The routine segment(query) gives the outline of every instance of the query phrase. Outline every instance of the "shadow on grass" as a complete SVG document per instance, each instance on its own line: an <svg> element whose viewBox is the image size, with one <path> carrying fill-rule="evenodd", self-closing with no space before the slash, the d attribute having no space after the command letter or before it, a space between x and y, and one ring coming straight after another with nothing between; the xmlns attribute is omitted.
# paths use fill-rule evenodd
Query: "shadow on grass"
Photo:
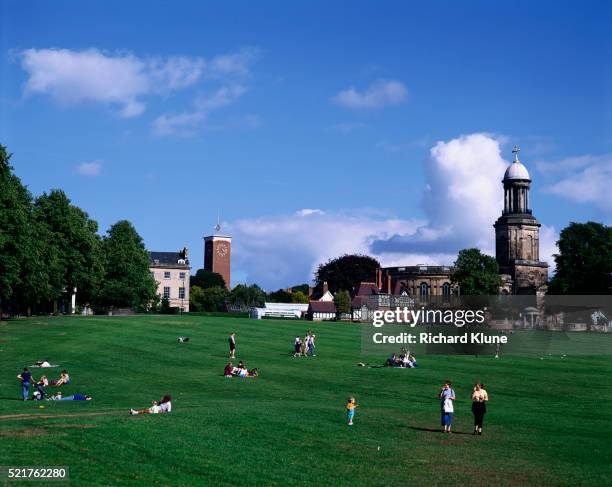
<svg viewBox="0 0 612 487"><path fill-rule="evenodd" d="M433 433L444 434L441 430L441 429L430 428L426 428L413 426L407 426L407 428L418 431L430 432ZM451 435L472 435L472 433L456 431L452 431Z"/></svg>

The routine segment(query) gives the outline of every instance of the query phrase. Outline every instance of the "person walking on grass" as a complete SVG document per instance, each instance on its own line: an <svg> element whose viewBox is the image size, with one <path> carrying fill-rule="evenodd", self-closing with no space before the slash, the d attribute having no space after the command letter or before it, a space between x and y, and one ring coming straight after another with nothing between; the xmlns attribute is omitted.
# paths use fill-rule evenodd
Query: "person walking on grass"
<svg viewBox="0 0 612 487"><path fill-rule="evenodd" d="M447 433L451 433L452 423L452 419L454 411L454 407L453 403L455 399L455 394L450 381L446 381L443 385L440 393L439 394L439 398L441 401L441 418L442 432Z"/></svg>
<svg viewBox="0 0 612 487"><path fill-rule="evenodd" d="M32 377L27 367L25 367L22 373L16 377L21 381L22 393L22 397L24 401L28 400L30 387L32 381Z"/></svg>
<svg viewBox="0 0 612 487"><path fill-rule="evenodd" d="M229 358L231 359L235 359L236 340L235 339L235 332L232 332L230 335L228 340L229 344Z"/></svg>
<svg viewBox="0 0 612 487"><path fill-rule="evenodd" d="M481 382L477 382L474 387L472 395L472 410L474 417L474 430L473 435L482 435L482 429L484 416L486 412L486 403L488 400L488 395Z"/></svg>
<svg viewBox="0 0 612 487"><path fill-rule="evenodd" d="M353 397L349 397L348 400L346 407L347 411L347 423L349 426L353 425L353 420L355 412L355 408L359 406L355 403L355 398Z"/></svg>

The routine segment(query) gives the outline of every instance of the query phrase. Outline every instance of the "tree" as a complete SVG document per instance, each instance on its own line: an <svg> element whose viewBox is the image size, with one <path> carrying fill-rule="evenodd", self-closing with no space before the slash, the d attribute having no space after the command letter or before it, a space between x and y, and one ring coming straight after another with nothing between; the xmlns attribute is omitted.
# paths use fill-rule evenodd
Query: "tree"
<svg viewBox="0 0 612 487"><path fill-rule="evenodd" d="M454 264L455 268L452 278L452 282L458 284L461 295L499 295L502 282L499 272L499 266L495 258L481 253L480 249L474 248L470 248L461 250Z"/></svg>
<svg viewBox="0 0 612 487"><path fill-rule="evenodd" d="M550 283L548 291L551 294L612 294L612 227L590 221L586 223L572 223L561 231L558 243L559 253L554 255L556 266L556 272Z"/></svg>
<svg viewBox="0 0 612 487"><path fill-rule="evenodd" d="M338 290L343 289L348 291L353 296L361 282L366 281L373 282L376 277L376 272L380 265L378 261L371 257L363 255L347 255L349 254L333 259L324 264L319 265L318 269L315 274L315 282L318 287L322 287L324 282L327 282L330 291L335 294Z"/></svg>
<svg viewBox="0 0 612 487"><path fill-rule="evenodd" d="M264 303L266 298L266 294L260 287L255 284L248 286L244 284L239 284L233 288L229 295L230 302L235 305L239 306L243 309L247 309L254 306L262 306Z"/></svg>
<svg viewBox="0 0 612 487"><path fill-rule="evenodd" d="M73 289L77 288L77 303L86 304L90 302L98 289L103 272L103 261L101 253L101 240L97 233L98 229L97 222L89 218L88 214L72 204L64 192L60 190L53 190L48 194L44 193L36 199L34 207L34 214L37 221L44 229L43 231L47 239L47 246L52 247L55 260L49 268L50 279L53 284L55 299L65 292L70 296Z"/></svg>
<svg viewBox="0 0 612 487"><path fill-rule="evenodd" d="M291 295L291 302L293 303L308 304L309 300L308 296L301 291L294 291Z"/></svg>
<svg viewBox="0 0 612 487"><path fill-rule="evenodd" d="M102 244L105 264L105 271L103 281L97 297L97 306L104 308L131 308L141 310L149 309L153 303L158 302L157 289L157 283L151 275L149 269L149 257L141 238L130 222L124 220L118 222L111 226L103 240Z"/></svg>
<svg viewBox="0 0 612 487"><path fill-rule="evenodd" d="M225 304L229 296L229 293L225 287L217 286L203 289L198 286L192 286L190 292L190 311L196 311L217 312L225 310Z"/></svg>
<svg viewBox="0 0 612 487"><path fill-rule="evenodd" d="M190 286L196 286L202 289L205 289L215 287L220 287L225 288L227 287L225 282L223 276L218 273L202 269L199 269L194 276L191 276L190 282Z"/></svg>
<svg viewBox="0 0 612 487"><path fill-rule="evenodd" d="M269 302L284 303L292 303L292 294L283 289L280 289L267 295L267 299Z"/></svg>
<svg viewBox="0 0 612 487"><path fill-rule="evenodd" d="M334 300L334 304L336 308L337 315L339 316L342 314L351 313L351 297L348 291L344 290L339 290L335 295Z"/></svg>

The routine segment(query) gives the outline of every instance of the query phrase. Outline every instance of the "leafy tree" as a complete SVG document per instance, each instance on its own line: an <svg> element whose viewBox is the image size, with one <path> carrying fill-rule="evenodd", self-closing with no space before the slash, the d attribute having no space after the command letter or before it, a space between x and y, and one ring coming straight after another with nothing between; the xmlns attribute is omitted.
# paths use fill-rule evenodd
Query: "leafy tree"
<svg viewBox="0 0 612 487"><path fill-rule="evenodd" d="M229 297L229 293L225 287L217 286L205 289L203 289L198 286L192 286L190 292L190 311L201 311L216 312L225 310L225 304Z"/></svg>
<svg viewBox="0 0 612 487"><path fill-rule="evenodd" d="M336 308L336 311L338 315L352 312L351 311L351 297L348 291L343 290L339 290L335 295L334 299L334 303Z"/></svg>
<svg viewBox="0 0 612 487"><path fill-rule="evenodd" d="M269 302L284 303L292 303L292 294L283 289L280 289L276 291L268 294L267 299Z"/></svg>
<svg viewBox="0 0 612 487"><path fill-rule="evenodd" d="M612 227L590 221L586 223L572 223L561 231L558 243L559 253L554 256L556 265L556 273L550 283L548 293L553 294L612 294Z"/></svg>
<svg viewBox="0 0 612 487"><path fill-rule="evenodd" d="M291 295L291 302L294 303L298 303L305 304L309 303L309 299L308 296L301 291L297 290L299 291L294 291Z"/></svg>
<svg viewBox="0 0 612 487"><path fill-rule="evenodd" d="M318 287L322 287L324 282L328 282L329 290L334 294L341 289L348 290L352 296L356 292L360 283L364 281L371 281L375 280L377 270L380 266L379 262L375 259L371 257L363 255L347 255L349 254L333 259L324 264L321 264L315 274L315 282Z"/></svg>
<svg viewBox="0 0 612 487"><path fill-rule="evenodd" d="M105 271L102 285L98 294L97 301L98 307L109 308L113 307L122 308L149 309L151 305L159 300L157 293L157 283L151 275L149 269L149 257L143 243L142 239L130 222L124 220L118 222L111 226L103 240L102 244L105 264Z"/></svg>
<svg viewBox="0 0 612 487"><path fill-rule="evenodd" d="M171 314L171 308L169 299L165 296L161 299L159 310L160 314Z"/></svg>
<svg viewBox="0 0 612 487"><path fill-rule="evenodd" d="M309 284L306 283L295 286L294 285L291 289L293 293L298 292L298 291L303 293L304 295L308 296L309 290Z"/></svg>
<svg viewBox="0 0 612 487"><path fill-rule="evenodd" d="M262 306L264 303L266 298L266 294L260 287L255 284L248 286L244 284L239 284L232 289L229 296L230 302L235 305L239 305L243 309L247 309L254 306Z"/></svg>
<svg viewBox="0 0 612 487"><path fill-rule="evenodd" d="M225 282L223 276L218 273L210 271L203 269L199 269L194 276L191 276L190 282L190 286L196 286L202 289L205 289L215 287L220 287L225 288L227 287Z"/></svg>
<svg viewBox="0 0 612 487"><path fill-rule="evenodd" d="M502 282L499 272L499 266L495 258L481 253L479 249L475 248L461 249L455 262L455 270L452 277L452 282L459 284L459 288L462 295L495 295L499 294Z"/></svg>
<svg viewBox="0 0 612 487"><path fill-rule="evenodd" d="M49 249L44 231L34 219L32 197L28 190L14 174L10 161L11 156L4 146L0 145L0 316L3 309L10 307L12 314L24 309L29 315L31 307L51 299L52 293L51 279L48 274L49 266L53 264L53 252Z"/></svg>
<svg viewBox="0 0 612 487"><path fill-rule="evenodd" d="M98 229L97 222L89 218L87 213L72 204L64 192L60 190L53 190L49 194L45 193L36 199L34 207L34 214L37 221L42 227L47 240L46 244L51 247L54 259L50 264L49 268L50 280L53 284L56 299L65 291L69 297L73 289L77 288L77 302L81 304L89 303L98 289L103 272L101 250L101 240L97 233Z"/></svg>

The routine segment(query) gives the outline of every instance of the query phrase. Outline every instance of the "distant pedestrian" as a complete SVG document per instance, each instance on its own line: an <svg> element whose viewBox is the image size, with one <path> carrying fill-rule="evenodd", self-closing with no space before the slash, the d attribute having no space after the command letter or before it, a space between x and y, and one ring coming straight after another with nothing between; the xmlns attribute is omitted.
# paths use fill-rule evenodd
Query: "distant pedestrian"
<svg viewBox="0 0 612 487"><path fill-rule="evenodd" d="M472 410L474 417L474 435L482 435L482 429L484 417L486 410L486 403L488 400L488 394L481 382L477 382L474 387L472 395Z"/></svg>
<svg viewBox="0 0 612 487"><path fill-rule="evenodd" d="M301 354L302 342L300 337L299 335L295 337L294 346L294 357L298 357L302 355Z"/></svg>
<svg viewBox="0 0 612 487"><path fill-rule="evenodd" d="M355 408L359 406L355 403L355 398L353 397L349 397L348 400L346 407L347 411L347 422L348 426L353 425L353 420L355 412Z"/></svg>
<svg viewBox="0 0 612 487"><path fill-rule="evenodd" d="M445 433L451 433L452 424L452 420L454 409L453 401L455 400L455 394L450 381L446 381L443 386L439 395L439 399L441 400L441 419L442 431Z"/></svg>
<svg viewBox="0 0 612 487"><path fill-rule="evenodd" d="M228 340L229 344L229 358L234 359L235 359L236 341L234 332L233 331L230 335Z"/></svg>
<svg viewBox="0 0 612 487"><path fill-rule="evenodd" d="M22 397L24 401L28 400L30 387L32 381L32 377L27 367L24 368L22 373L16 377L21 381L22 393Z"/></svg>

